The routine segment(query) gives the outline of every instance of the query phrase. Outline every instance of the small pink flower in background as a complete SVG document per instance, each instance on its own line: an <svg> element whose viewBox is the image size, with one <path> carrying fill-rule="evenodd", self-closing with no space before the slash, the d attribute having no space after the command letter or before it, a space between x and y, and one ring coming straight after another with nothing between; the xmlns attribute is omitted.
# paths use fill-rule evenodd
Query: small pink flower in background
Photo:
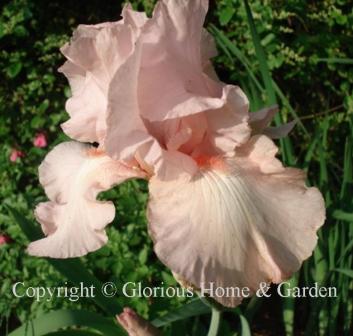
<svg viewBox="0 0 353 336"><path fill-rule="evenodd" d="M157 328L156 328L143 318L136 314L136 312L129 308L124 308L123 312L116 316L117 320L124 329L125 329L129 336L156 336L161 335Z"/></svg>
<svg viewBox="0 0 353 336"><path fill-rule="evenodd" d="M22 157L24 157L24 153L21 151L16 149L12 149L10 156L10 158L9 158L11 162L15 162Z"/></svg>
<svg viewBox="0 0 353 336"><path fill-rule="evenodd" d="M44 133L38 133L34 139L33 142L34 146L38 148L43 148L47 146L47 141L46 137Z"/></svg>
<svg viewBox="0 0 353 336"><path fill-rule="evenodd" d="M12 242L12 241L11 237L5 234L0 234L0 246L3 245L7 244L11 242Z"/></svg>

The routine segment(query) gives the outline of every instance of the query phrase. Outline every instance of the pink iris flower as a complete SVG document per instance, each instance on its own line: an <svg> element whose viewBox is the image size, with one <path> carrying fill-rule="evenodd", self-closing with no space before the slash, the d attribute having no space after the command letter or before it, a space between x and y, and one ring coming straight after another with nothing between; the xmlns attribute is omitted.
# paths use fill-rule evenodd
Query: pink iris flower
<svg viewBox="0 0 353 336"><path fill-rule="evenodd" d="M239 86L223 84L217 77L209 60L217 53L213 39L202 26L208 7L208 0L163 0L158 3L150 19L144 13L136 12L128 5L123 8L121 21L90 25L80 25L74 33L72 40L61 49L68 61L59 69L68 78L72 91L72 96L65 105L70 119L62 125L64 132L74 140L60 144L49 153L39 168L39 178L50 201L38 205L34 213L47 237L29 244L28 250L31 255L59 258L79 257L102 247L108 240L104 227L114 219L115 211L112 203L95 200L99 193L132 178L141 178L149 180L148 230L152 238L157 256L179 278L196 288L207 287L248 287L254 292L261 282L279 282L290 277L312 253L317 241L316 231L324 223L325 215L324 201L318 189L305 186L305 174L302 170L286 167L275 157L278 149L272 139L286 135L293 125L288 124L278 128L267 127L278 109L273 107L249 114L249 100ZM233 307L239 304L243 298L213 296L220 304ZM82 142L99 143L98 149Z"/></svg>
<svg viewBox="0 0 353 336"><path fill-rule="evenodd" d="M38 133L35 137L33 141L33 145L38 148L43 148L47 146L47 141L46 137L44 133Z"/></svg>
<svg viewBox="0 0 353 336"><path fill-rule="evenodd" d="M10 155L9 159L10 159L11 162L15 162L22 157L24 157L24 153L21 151L16 149L12 149Z"/></svg>

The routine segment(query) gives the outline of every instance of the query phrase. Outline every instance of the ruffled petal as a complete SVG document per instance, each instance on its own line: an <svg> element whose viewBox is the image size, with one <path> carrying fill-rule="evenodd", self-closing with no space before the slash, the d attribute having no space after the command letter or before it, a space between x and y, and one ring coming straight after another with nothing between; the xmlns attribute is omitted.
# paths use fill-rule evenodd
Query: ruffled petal
<svg viewBox="0 0 353 336"><path fill-rule="evenodd" d="M190 155L209 144L222 153L232 152L234 148L247 140L250 135L248 121L248 100L239 87L227 86L209 79L203 72L203 62L215 53L213 41L202 26L207 7L207 1L187 1L183 0L179 2L167 1L160 2L157 6L152 19L143 22L143 31L137 41L134 49L125 62L116 72L110 86L107 121L107 129L104 145L110 157L121 160L129 160L139 152L138 159L151 166L154 162L148 162L140 155L150 147L157 148L160 144L159 155L164 148ZM193 91L189 86L197 76L198 83Z"/></svg>
<svg viewBox="0 0 353 336"><path fill-rule="evenodd" d="M205 29L202 30L201 43L201 53L202 63L204 67L208 65L209 59L217 56L218 54L216 44L212 35Z"/></svg>
<svg viewBox="0 0 353 336"><path fill-rule="evenodd" d="M184 128L182 128L176 132L173 136L172 135L168 141L167 140L166 146L168 150L178 150L179 148L190 140L192 136L192 128L188 127Z"/></svg>
<svg viewBox="0 0 353 336"><path fill-rule="evenodd" d="M145 159L147 164L153 165L153 162L144 157L152 146L154 149L154 160L158 159L161 150L157 142L148 132L140 115L140 107L137 95L137 90L139 79L139 71L141 60L141 43L137 42L134 51L125 62L117 71L112 81L109 93L109 100L107 120L107 130L104 145L107 152L111 157L121 160L129 160L135 157L138 150L140 153L141 159Z"/></svg>
<svg viewBox="0 0 353 336"><path fill-rule="evenodd" d="M103 121L104 111L106 104L106 97L95 81L91 79L91 75L87 74L68 60L61 68L69 80L72 91L72 97L67 100L66 105L66 109L71 117L70 119L61 125L64 132L70 137L77 140L85 142L100 142L101 137L104 132L104 128L99 133L97 125Z"/></svg>
<svg viewBox="0 0 353 336"><path fill-rule="evenodd" d="M202 113L194 114L179 118L170 119L160 122L147 122L149 133L155 137L163 147L172 150L178 150L195 158L200 154L205 155L204 149L208 146L207 152L212 151L213 154L229 154L233 155L234 149L244 143L249 139L251 132L248 122L249 116L248 111L249 103L247 97L239 87L230 85L224 87L223 94L221 99L224 103L223 108L208 110Z"/></svg>
<svg viewBox="0 0 353 336"><path fill-rule="evenodd" d="M202 30L201 49L201 54L202 64L203 70L207 76L216 82L216 83L220 81L216 72L210 59L217 56L218 54L216 44L212 35L205 29Z"/></svg>
<svg viewBox="0 0 353 336"><path fill-rule="evenodd" d="M219 159L210 160L191 180L183 179L165 182L153 177L150 182L150 200L148 208L149 229L154 242L156 254L171 270L196 287L206 289L211 287L234 288L249 287L253 293L261 282L279 282L289 277L298 270L303 260L310 256L316 244L317 239L316 232L323 223L325 216L324 202L319 190L305 186L305 177L302 171L284 167L275 157L277 149L271 140L265 136L254 136L246 145L239 147L234 158L225 160ZM224 305L233 307L241 303L242 297L217 295L214 291L213 298Z"/></svg>
<svg viewBox="0 0 353 336"><path fill-rule="evenodd" d="M195 123L193 115L182 119L153 124L143 120L141 116L141 104L138 100L138 90L141 61L141 53L142 43L140 39L136 44L134 51L123 65L116 72L109 91L109 103L107 123L108 127L104 143L107 153L115 159L124 160L136 159L141 167L151 175L156 174L163 180L168 180L173 177L185 174L192 176L197 169L196 161L181 152L177 151L182 146L192 145L196 141L201 141L206 128L205 124L201 135L200 133L200 123ZM164 145L169 151L164 150L160 144ZM204 119L201 115L197 120ZM150 131L153 127L157 132ZM191 134L186 134L189 129ZM175 126L181 124L182 126Z"/></svg>
<svg viewBox="0 0 353 336"><path fill-rule="evenodd" d="M66 109L71 118L62 125L64 132L72 138L80 141L89 142L101 142L105 135L106 125L107 96L110 83L116 71L125 61L132 51L137 35L129 25L124 25L120 22L116 22L90 26L88 25L80 25L74 33L73 37L70 43L66 44L61 50L68 60L59 70L65 74L69 81L72 92L72 97L67 100Z"/></svg>
<svg viewBox="0 0 353 336"><path fill-rule="evenodd" d="M141 168L150 176L156 176L160 180L165 181L169 181L181 178L190 179L194 176L198 169L196 161L189 156L181 152L174 150L163 150L158 146L156 149L156 143L151 144L147 144L139 149L136 153L135 158Z"/></svg>
<svg viewBox="0 0 353 336"><path fill-rule="evenodd" d="M195 147L202 142L206 134L208 127L206 117L204 113L200 113L181 118L171 119L161 122L147 122L148 129L151 135L152 135L166 148L172 150L179 150L184 153L191 154Z"/></svg>
<svg viewBox="0 0 353 336"><path fill-rule="evenodd" d="M223 106L225 102L221 99L222 93L222 85L214 82L204 74L205 58L209 57L214 54L213 50L205 48L205 43L201 48L201 42L205 40L205 34L202 27L207 10L207 1L201 0L189 1L185 0L177 1L166 0L158 3L151 19L144 27L142 38L144 44L139 82L139 101L142 108L141 116L151 121L163 121L169 119L178 118Z"/></svg>
<svg viewBox="0 0 353 336"><path fill-rule="evenodd" d="M211 142L222 154L233 153L235 148L236 147L244 143L250 138L251 130L248 124L249 115L248 111L249 107L249 102L245 94L239 87L228 85L224 89L223 98L226 103L223 107L217 110L211 110L206 112L207 122Z"/></svg>
<svg viewBox="0 0 353 336"><path fill-rule="evenodd" d="M106 243L107 238L104 227L114 219L115 212L113 204L109 202L97 201L96 198L99 192L106 190L117 184L121 183L127 179L135 177L144 177L143 173L137 169L130 168L113 160L97 149L88 145L74 142L65 142L55 147L47 156L39 168L39 174L40 180L50 201L38 205L35 211L36 218L41 224L43 231L47 237L31 243L28 248L28 253L32 255L59 258L77 257L98 249Z"/></svg>
<svg viewBox="0 0 353 336"><path fill-rule="evenodd" d="M170 181L177 180L181 178L186 180L190 180L194 176L198 170L198 167L195 161L189 156L177 151L168 150L168 151L163 150L162 155L160 160L156 162L156 175L159 180L164 181Z"/></svg>
<svg viewBox="0 0 353 336"><path fill-rule="evenodd" d="M134 11L130 3L127 3L124 7L122 11L123 22L132 26L136 30L140 29L147 23L148 19L147 15L143 12Z"/></svg>

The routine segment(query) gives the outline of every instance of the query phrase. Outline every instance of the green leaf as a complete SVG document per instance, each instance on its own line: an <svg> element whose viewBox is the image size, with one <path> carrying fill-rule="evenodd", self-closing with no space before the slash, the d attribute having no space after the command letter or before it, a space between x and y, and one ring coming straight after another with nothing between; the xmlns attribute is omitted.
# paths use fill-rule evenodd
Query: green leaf
<svg viewBox="0 0 353 336"><path fill-rule="evenodd" d="M349 58L318 58L317 61L318 62L330 63L341 64L353 64L353 59Z"/></svg>
<svg viewBox="0 0 353 336"><path fill-rule="evenodd" d="M351 240L350 240L348 244L344 247L344 249L339 258L337 261L336 265L338 265L346 256L350 254L350 253L353 248L353 239Z"/></svg>
<svg viewBox="0 0 353 336"><path fill-rule="evenodd" d="M352 269L348 269L336 268L338 269L334 269L334 271L341 273L351 278L353 278L353 271Z"/></svg>
<svg viewBox="0 0 353 336"><path fill-rule="evenodd" d="M346 195L349 199L349 190L348 185L352 183L353 181L353 142L350 136L346 138L344 157L343 170L343 177L341 186L341 190L340 197L342 201Z"/></svg>
<svg viewBox="0 0 353 336"><path fill-rule="evenodd" d="M247 0L244 0L244 2L247 18L251 33L256 53L260 65L260 69L268 97L268 102L266 102L270 105L275 105L277 102L275 91L273 86L272 79L267 63L265 53L261 44L259 36L257 32L253 18L249 4Z"/></svg>
<svg viewBox="0 0 353 336"><path fill-rule="evenodd" d="M4 35L5 37L6 31L5 26L2 21L1 23L0 21L0 40Z"/></svg>
<svg viewBox="0 0 353 336"><path fill-rule="evenodd" d="M250 300L246 307L244 315L248 321L252 321L256 313L261 306L261 305L263 301L263 297L257 296L253 296Z"/></svg>
<svg viewBox="0 0 353 336"><path fill-rule="evenodd" d="M57 330L63 328L74 326L89 327L101 332L105 336L114 336L125 335L121 328L111 319L106 318L96 313L86 311L70 310L60 310L56 311L53 311L40 316L33 320L28 322L9 334L9 336L40 336Z"/></svg>
<svg viewBox="0 0 353 336"><path fill-rule="evenodd" d="M290 336L293 335L294 331L294 324L295 302L295 298L291 297L284 297L282 298L283 310L282 315L283 313L283 319L286 336ZM298 276L296 273L288 282L283 285L285 289L290 288L296 287L298 284Z"/></svg>
<svg viewBox="0 0 353 336"><path fill-rule="evenodd" d="M211 23L210 28L211 26L211 31L215 36L218 43L223 49L226 48L236 56L238 60L242 63L250 77L260 92L264 92L264 89L262 85L257 78L251 67L250 63L245 56L241 51L235 44L231 42L223 32L219 30L213 25Z"/></svg>
<svg viewBox="0 0 353 336"><path fill-rule="evenodd" d="M11 78L15 78L18 75L22 68L22 63L18 62L14 63L13 63L6 68L7 75Z"/></svg>
<svg viewBox="0 0 353 336"><path fill-rule="evenodd" d="M321 135L320 129L318 128L317 127L315 134L312 138L311 142L308 147L307 151L304 158L303 165L302 164L303 169L307 171L314 155L314 153Z"/></svg>
<svg viewBox="0 0 353 336"><path fill-rule="evenodd" d="M241 326L241 336L251 336L251 332L249 324L247 320L244 315L240 314L239 315Z"/></svg>
<svg viewBox="0 0 353 336"><path fill-rule="evenodd" d="M242 51L231 41L227 37L223 32L217 29L214 25L210 24L210 30L214 35L218 44L227 55L230 52L240 61L245 68L251 80L259 91L261 93L265 93L265 89L259 81L255 73L252 69L251 61L249 61ZM305 134L310 135L296 112L291 105L289 101L284 94L277 84L272 80L275 91L280 99L282 103L289 111L294 119ZM228 55L230 58L232 56Z"/></svg>
<svg viewBox="0 0 353 336"><path fill-rule="evenodd" d="M103 335L100 333L90 331L80 330L62 330L64 331L59 331L47 334L45 335L48 336L99 336Z"/></svg>
<svg viewBox="0 0 353 336"><path fill-rule="evenodd" d="M265 87L267 96L267 105L275 105L277 102L275 87L269 68L267 62L264 50L261 44L260 38L257 32L249 4L247 0L244 0L244 2L247 18L251 33L252 39L254 44L255 50L260 66L260 70ZM288 164L293 164L295 161L290 140L288 138L280 139L281 148L283 152L283 160ZM282 122L280 114L276 114L274 118L276 125L280 125Z"/></svg>
<svg viewBox="0 0 353 336"><path fill-rule="evenodd" d="M140 251L139 256L139 260L141 264L145 264L147 260L148 256L148 251L147 247L145 247Z"/></svg>
<svg viewBox="0 0 353 336"><path fill-rule="evenodd" d="M181 320L200 315L210 313L211 309L202 302L201 299L197 298L188 303L183 306L172 311L161 317L157 318L152 321L152 324L157 327L160 327L176 321Z"/></svg>
<svg viewBox="0 0 353 336"><path fill-rule="evenodd" d="M32 119L30 124L33 129L38 129L44 126L45 122L45 119L42 117L38 115L36 116Z"/></svg>
<svg viewBox="0 0 353 336"><path fill-rule="evenodd" d="M299 116L292 106L289 101L284 94L280 88L277 84L277 83L273 81L274 88L278 96L281 100L282 104L288 109L290 113L301 129L304 133L305 135L309 136L309 132L307 130L305 126L299 117Z"/></svg>
<svg viewBox="0 0 353 336"><path fill-rule="evenodd" d="M268 35L264 37L261 41L261 45L265 47L266 46L269 44L276 38L274 34L273 33L269 33Z"/></svg>
<svg viewBox="0 0 353 336"><path fill-rule="evenodd" d="M222 312L217 309L212 309L212 313L210 325L209 330L207 336L216 336L218 335L219 327L220 327L221 313Z"/></svg>
<svg viewBox="0 0 353 336"><path fill-rule="evenodd" d="M38 111L41 115L42 114L48 109L49 105L49 101L50 100L46 99L45 100L44 99L40 105L39 106Z"/></svg>
<svg viewBox="0 0 353 336"><path fill-rule="evenodd" d="M233 7L227 6L227 7L221 10L219 14L220 15L219 17L221 25L226 25L232 18L235 12L235 8Z"/></svg>
<svg viewBox="0 0 353 336"><path fill-rule="evenodd" d="M334 210L332 214L332 216L336 219L351 222L353 222L353 213L349 213L342 210Z"/></svg>

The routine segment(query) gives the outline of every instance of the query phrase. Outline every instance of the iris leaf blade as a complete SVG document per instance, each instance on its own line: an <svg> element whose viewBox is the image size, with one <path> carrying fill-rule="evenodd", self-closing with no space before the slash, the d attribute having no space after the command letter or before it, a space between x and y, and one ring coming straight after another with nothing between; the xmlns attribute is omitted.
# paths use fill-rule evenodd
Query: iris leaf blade
<svg viewBox="0 0 353 336"><path fill-rule="evenodd" d="M105 336L113 336L126 335L119 326L114 323L113 319L106 318L98 314L87 311L71 310L57 310L42 315L31 321L29 321L9 334L9 336L39 336L46 335L51 332L57 331L59 329L74 326L79 326L92 328L101 332Z"/></svg>

